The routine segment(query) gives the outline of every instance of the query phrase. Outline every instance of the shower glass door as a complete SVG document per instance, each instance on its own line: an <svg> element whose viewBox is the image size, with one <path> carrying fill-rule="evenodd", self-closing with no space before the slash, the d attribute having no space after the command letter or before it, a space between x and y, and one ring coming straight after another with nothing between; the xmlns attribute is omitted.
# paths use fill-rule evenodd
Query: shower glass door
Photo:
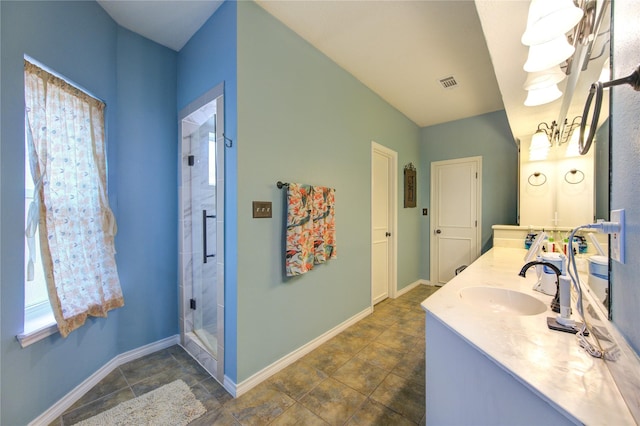
<svg viewBox="0 0 640 426"><path fill-rule="evenodd" d="M188 132L191 148L189 160L191 197L192 247L193 283L190 308L193 312L193 332L208 351L216 358L218 345L217 302L217 208L216 197L217 184L216 109L216 102L214 101L205 105L185 118L183 122L183 136Z"/></svg>

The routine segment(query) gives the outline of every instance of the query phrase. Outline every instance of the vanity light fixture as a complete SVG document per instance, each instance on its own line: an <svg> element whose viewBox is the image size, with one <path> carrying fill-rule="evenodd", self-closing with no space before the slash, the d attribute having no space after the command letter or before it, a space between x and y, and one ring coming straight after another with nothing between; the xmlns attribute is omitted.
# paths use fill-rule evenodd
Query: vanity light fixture
<svg viewBox="0 0 640 426"><path fill-rule="evenodd" d="M542 44L565 34L579 23L583 16L584 12L574 4L573 0L533 0L530 5L527 26L526 30L521 39L523 44L529 46Z"/></svg>
<svg viewBox="0 0 640 426"><path fill-rule="evenodd" d="M525 101L525 106L536 106L552 102L562 96L562 92L558 88L557 84L563 80L566 76L562 71L558 65L545 70L531 73L529 74L523 88L529 92Z"/></svg>
<svg viewBox="0 0 640 426"><path fill-rule="evenodd" d="M526 72L536 72L551 68L562 63L572 56L575 51L575 47L569 43L564 34L540 44L530 46L527 60L523 67Z"/></svg>
<svg viewBox="0 0 640 426"><path fill-rule="evenodd" d="M537 89L528 89L528 93L524 103L525 106L536 106L546 104L554 101L558 99L562 96L562 92L558 88L557 84L553 84L553 85L545 88Z"/></svg>
<svg viewBox="0 0 640 426"><path fill-rule="evenodd" d="M523 86L525 90L541 89L561 82L566 76L558 64L554 66L541 71L529 73L526 81Z"/></svg>
<svg viewBox="0 0 640 426"><path fill-rule="evenodd" d="M534 139L542 141L544 137L550 147L554 145L560 146L568 142L574 133L575 130L580 127L582 116L576 116L570 124L566 119L561 127L555 120L550 125L544 122L540 123L535 133L532 138L532 146Z"/></svg>
<svg viewBox="0 0 640 426"><path fill-rule="evenodd" d="M529 53L523 68L528 72L538 72L562 64L566 75L576 75L568 80L562 105L558 119L560 123L564 122L577 80L577 76L581 70L586 70L591 57L592 50L610 0L532 0L530 4L526 30L522 36L521 41L524 45L529 46ZM548 89L546 96L539 96L537 88L526 88L529 92L525 106L535 106L551 102L559 98L558 90Z"/></svg>
<svg viewBox="0 0 640 426"><path fill-rule="evenodd" d="M523 69L528 72L535 72L547 69L564 62L574 54L575 48L567 39L566 33L575 27L583 17L584 12L574 4L573 0L532 0L529 10L527 27L521 39L522 44L529 46L529 54Z"/></svg>

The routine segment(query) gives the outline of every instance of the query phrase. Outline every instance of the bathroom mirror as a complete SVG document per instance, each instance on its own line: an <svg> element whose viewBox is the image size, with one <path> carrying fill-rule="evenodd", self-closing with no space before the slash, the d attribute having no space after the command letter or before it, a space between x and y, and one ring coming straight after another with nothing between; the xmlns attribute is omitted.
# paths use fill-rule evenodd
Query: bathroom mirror
<svg viewBox="0 0 640 426"><path fill-rule="evenodd" d="M561 144L556 143L549 149L545 158L537 157L530 150L532 135L521 138L520 143L519 170L519 225L539 228L556 229L567 230L583 224L609 219L610 174L609 93L605 92L595 140L591 150L584 156L574 155L572 144L576 139L569 138ZM609 3L596 41L591 52L588 67L580 72L566 116L568 125L575 120L579 123L583 112L590 85L597 80L608 81L611 75L609 34L611 10ZM611 302L608 275L608 267L606 267L606 297L598 297L604 312L610 313ZM546 119L550 124L556 119L560 99L556 105L550 104L551 115ZM585 258L597 252L592 244L588 239L589 249ZM608 256L607 238L600 238L606 256ZM597 290L590 287L592 293L602 295L603 290L601 281ZM578 129L574 130L577 137Z"/></svg>
<svg viewBox="0 0 640 426"><path fill-rule="evenodd" d="M598 12L593 16L602 16L601 20L594 18L598 22L597 35L592 45L577 43L576 54L560 66L567 75L558 86L563 95L558 100L529 110L536 121L529 123L530 133L518 136L520 143L519 225L526 226L571 228L600 219L608 219L609 173L609 136L608 125L609 97L607 92L604 97L593 149L583 156L579 155L578 141L580 124L591 84L597 80L610 81L610 28L611 6L607 0L595 2ZM530 150L536 126L538 130L560 136L536 139L536 146L546 140L547 148ZM561 127L555 123L565 123Z"/></svg>

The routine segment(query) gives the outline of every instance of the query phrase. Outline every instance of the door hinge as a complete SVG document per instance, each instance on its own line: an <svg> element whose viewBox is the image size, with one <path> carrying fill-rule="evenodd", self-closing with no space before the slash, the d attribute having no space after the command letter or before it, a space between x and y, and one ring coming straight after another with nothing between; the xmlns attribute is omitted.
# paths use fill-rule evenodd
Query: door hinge
<svg viewBox="0 0 640 426"><path fill-rule="evenodd" d="M475 227L477 227L478 226L477 219L475 222Z"/></svg>
<svg viewBox="0 0 640 426"><path fill-rule="evenodd" d="M476 172L475 175L476 179L478 179L478 172Z"/></svg>
<svg viewBox="0 0 640 426"><path fill-rule="evenodd" d="M188 158L188 165L190 166L194 166L195 162L195 159L194 155L189 155Z"/></svg>
<svg viewBox="0 0 640 426"><path fill-rule="evenodd" d="M190 299L190 309L195 310L196 310L196 300L194 299Z"/></svg>

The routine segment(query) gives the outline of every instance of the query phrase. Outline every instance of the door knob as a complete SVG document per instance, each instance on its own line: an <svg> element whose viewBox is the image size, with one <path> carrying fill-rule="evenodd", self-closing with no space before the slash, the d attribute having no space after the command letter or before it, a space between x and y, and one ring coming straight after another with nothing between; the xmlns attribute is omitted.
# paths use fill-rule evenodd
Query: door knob
<svg viewBox="0 0 640 426"><path fill-rule="evenodd" d="M385 235L386 237L390 237L391 235L391 233L390 232L386 232Z"/></svg>
<svg viewBox="0 0 640 426"><path fill-rule="evenodd" d="M439 229L438 229L436 230L435 231L436 234L440 234L443 232Z"/></svg>

